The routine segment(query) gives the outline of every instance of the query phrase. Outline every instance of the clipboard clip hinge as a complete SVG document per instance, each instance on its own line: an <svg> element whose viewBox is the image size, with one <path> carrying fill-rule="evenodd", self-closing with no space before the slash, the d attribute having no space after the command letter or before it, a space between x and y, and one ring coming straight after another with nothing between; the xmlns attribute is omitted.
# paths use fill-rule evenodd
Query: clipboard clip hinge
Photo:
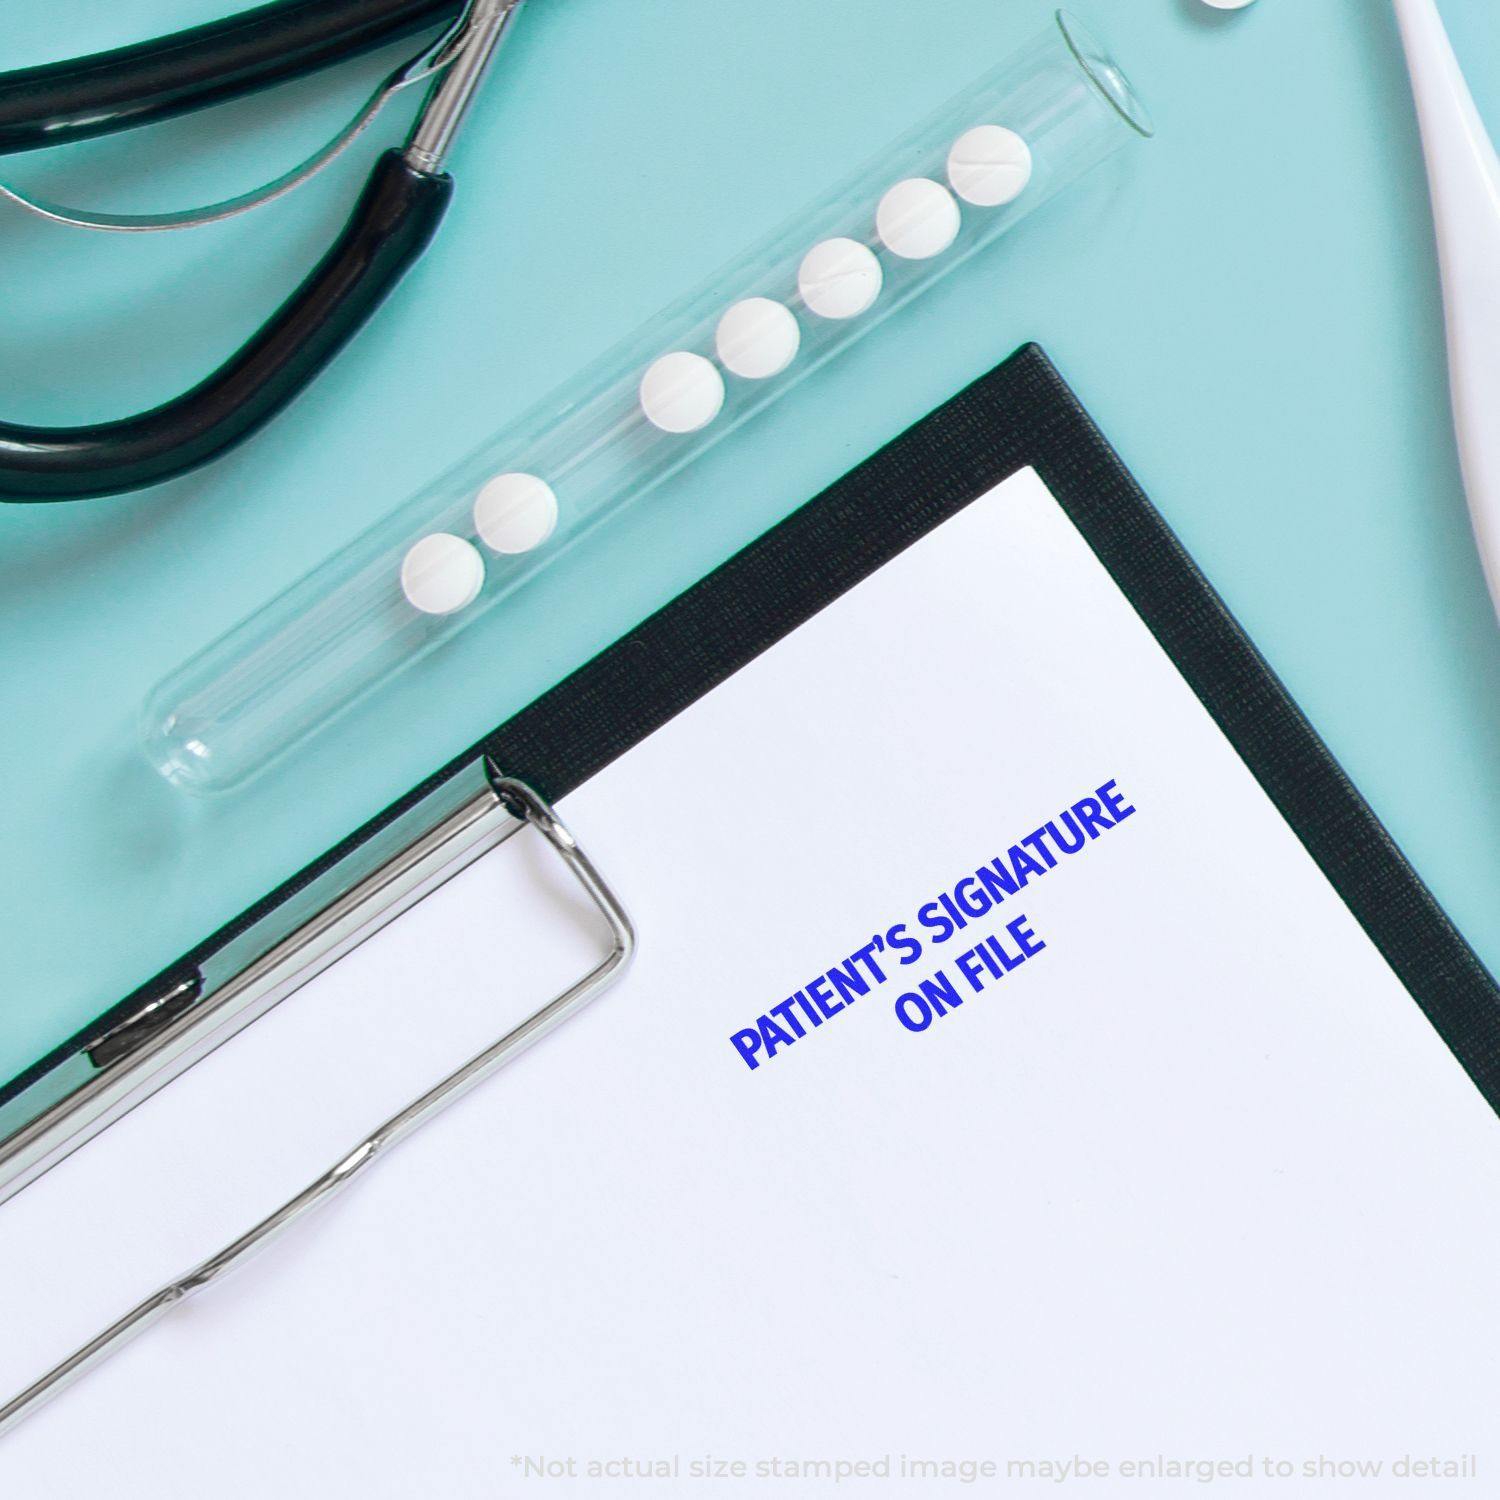
<svg viewBox="0 0 1500 1500"><path fill-rule="evenodd" d="M486 755L483 767L489 790L484 795L547 841L605 921L610 940L608 950L586 973L378 1126L305 1188L215 1254L153 1293L10 1401L0 1403L0 1435L178 1303L203 1290L309 1212L341 1192L374 1161L603 992L627 968L636 946L634 928L621 902L549 804L524 783L504 775ZM169 1025L197 1000L203 985L195 971L179 971L179 976L97 1042L94 1051L111 1048L108 1058L94 1057L97 1064L122 1058Z"/></svg>
<svg viewBox="0 0 1500 1500"><path fill-rule="evenodd" d="M96 1068L103 1069L128 1056L174 1021L202 997L203 979L200 971L195 968L177 976L86 1049L87 1058Z"/></svg>

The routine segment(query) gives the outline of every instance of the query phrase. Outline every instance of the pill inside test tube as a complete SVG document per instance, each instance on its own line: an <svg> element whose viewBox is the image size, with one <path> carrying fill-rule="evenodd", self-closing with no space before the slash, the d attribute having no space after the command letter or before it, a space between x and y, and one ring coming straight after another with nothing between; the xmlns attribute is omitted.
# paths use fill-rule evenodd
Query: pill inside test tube
<svg viewBox="0 0 1500 1500"><path fill-rule="evenodd" d="M801 342L801 329L794 314L784 304L765 297L750 297L734 303L720 319L715 332L715 349L719 362L732 373L746 379L766 379L782 373L797 355Z"/></svg>
<svg viewBox="0 0 1500 1500"><path fill-rule="evenodd" d="M189 792L219 793L243 786L464 630L503 631L506 614L495 607L671 479L690 484L691 463L807 381L812 374L1129 142L1152 134L1144 106L1109 53L1069 16L1060 12L1042 34L874 156L865 166L482 446L159 684L142 710L146 756L168 781Z"/></svg>

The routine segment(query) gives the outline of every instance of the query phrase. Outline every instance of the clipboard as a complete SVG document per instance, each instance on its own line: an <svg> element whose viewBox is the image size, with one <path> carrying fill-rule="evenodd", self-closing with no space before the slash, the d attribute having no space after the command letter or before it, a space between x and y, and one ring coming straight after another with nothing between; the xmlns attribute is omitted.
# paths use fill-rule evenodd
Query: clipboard
<svg viewBox="0 0 1500 1500"><path fill-rule="evenodd" d="M1500 1109L1500 992L1038 348L1027 346L410 792L352 836L155 978L0 1094L0 1110L33 1115L0 1142L3 1191L12 1193L527 822L540 827L593 896L613 929L610 958L356 1147L332 1172L223 1253L155 1296L47 1378L58 1385L147 1319L206 1282L351 1177L391 1134L421 1120L600 991L628 961L631 935L621 904L551 813L548 800L561 798L928 532L1023 467L1033 467L1493 1109Z"/></svg>

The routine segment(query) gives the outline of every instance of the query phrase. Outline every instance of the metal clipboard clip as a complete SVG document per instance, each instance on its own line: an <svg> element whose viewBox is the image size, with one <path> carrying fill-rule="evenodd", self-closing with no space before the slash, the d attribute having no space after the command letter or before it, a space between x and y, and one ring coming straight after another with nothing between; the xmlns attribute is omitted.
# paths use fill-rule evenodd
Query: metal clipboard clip
<svg viewBox="0 0 1500 1500"><path fill-rule="evenodd" d="M610 940L609 953L586 974L371 1131L318 1178L222 1249L151 1294L0 1408L0 1436L171 1309L205 1289L316 1208L332 1200L391 1149L598 996L623 973L633 955L636 935L622 904L550 805L526 784L502 774L486 756L482 763L486 788L370 872L337 901L285 937L249 974L238 976L240 997L250 993L255 1003L231 1007L235 1024L224 1023L225 1033L239 1028L446 879L524 825L534 827L557 853L607 923ZM200 1039L195 1048L179 1051L169 1072L163 1063L150 1080L136 1080L134 1096L65 1102L86 1114L66 1141L48 1140L62 1122L42 1120L37 1144L47 1149L23 1173L15 1169L11 1187L31 1178L216 1044ZM175 1030L201 1018L189 1013L202 991L201 977L169 988L144 1013L156 1029L145 1034L160 1050L169 1048ZM100 1080L129 1058L109 1051L111 1032L94 1045L105 1049ZM13 1166L20 1155L14 1138L3 1143ZM236 998L235 983L223 986L221 1006ZM276 972L301 956L303 963L284 975Z"/></svg>

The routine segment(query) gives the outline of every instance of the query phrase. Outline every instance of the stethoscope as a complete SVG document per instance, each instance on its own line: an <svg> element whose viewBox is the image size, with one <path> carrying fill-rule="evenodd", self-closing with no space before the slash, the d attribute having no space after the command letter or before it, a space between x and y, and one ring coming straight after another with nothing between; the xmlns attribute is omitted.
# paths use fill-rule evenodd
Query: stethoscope
<svg viewBox="0 0 1500 1500"><path fill-rule="evenodd" d="M0 74L0 154L53 146L147 124L285 81L411 33L448 23L442 35L385 79L347 126L308 160L257 190L199 208L157 215L99 213L68 208L0 184L0 197L51 222L114 233L163 231L217 222L283 196L336 159L396 94L426 83L429 93L404 145L381 154L341 234L311 273L259 330L217 370L182 395L135 416L78 427L46 427L0 422L0 501L46 502L84 499L153 485L204 464L256 431L291 401L359 329L429 243L454 189L443 165L469 107L522 0L274 0L221 21L92 57Z"/></svg>

